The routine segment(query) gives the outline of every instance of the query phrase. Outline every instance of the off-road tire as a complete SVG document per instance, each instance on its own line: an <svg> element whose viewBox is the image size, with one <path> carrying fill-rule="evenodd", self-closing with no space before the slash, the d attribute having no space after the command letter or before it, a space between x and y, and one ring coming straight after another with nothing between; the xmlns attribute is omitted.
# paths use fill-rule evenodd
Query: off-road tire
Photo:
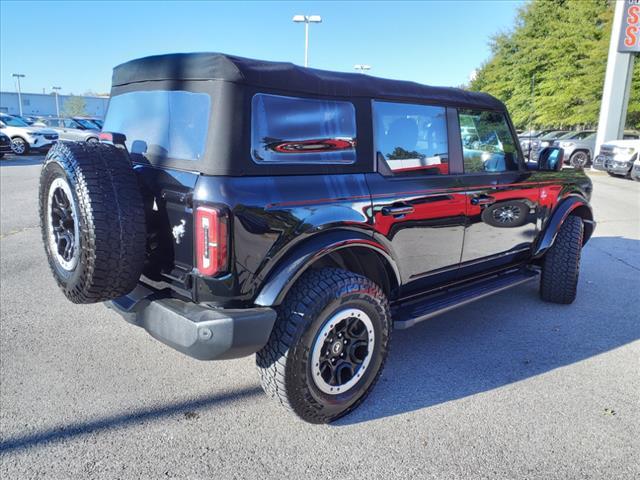
<svg viewBox="0 0 640 480"><path fill-rule="evenodd" d="M540 295L543 300L554 303L563 304L570 304L575 300L576 296L584 229L582 219L576 216L570 215L563 223L552 246L546 253L543 261L540 285Z"/></svg>
<svg viewBox="0 0 640 480"><path fill-rule="evenodd" d="M256 354L256 362L264 391L302 419L311 423L327 423L347 414L362 402L379 377L386 359L392 326L388 301L381 288L368 278L341 269L326 268L305 272L296 283L278 308L278 317L267 345ZM376 340L369 367L358 382L345 393L337 395L328 395L320 391L311 377L311 352L314 342L322 327L336 312L351 307L361 309L367 313L371 319L376 333Z"/></svg>
<svg viewBox="0 0 640 480"><path fill-rule="evenodd" d="M88 144L84 142L63 142L56 144L47 154L40 176L39 205L42 236L48 261L52 272L60 288L68 299L77 304L94 303L113 299L126 294L134 289L142 272L145 256L146 227L142 196L137 179L126 151L109 144ZM66 270L60 263L51 248L49 235L52 222L49 218L50 185L57 179L61 179L69 185L77 213L79 229L79 243L77 263L73 269Z"/></svg>

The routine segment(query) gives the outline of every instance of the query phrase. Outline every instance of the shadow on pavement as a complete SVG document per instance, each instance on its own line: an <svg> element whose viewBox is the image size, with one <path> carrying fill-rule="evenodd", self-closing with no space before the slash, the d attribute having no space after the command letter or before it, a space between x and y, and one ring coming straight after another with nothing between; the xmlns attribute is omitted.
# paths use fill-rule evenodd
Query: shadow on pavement
<svg viewBox="0 0 640 480"><path fill-rule="evenodd" d="M383 375L367 400L351 414L332 425L337 427L360 423L413 411L495 389L587 359L640 339L640 324L637 313L637 300L632 293L638 279L640 268L610 251L615 250L636 253L640 250L640 241L616 237L595 237L588 244L576 303L568 306L543 303L538 296L537 283L533 282L470 304L404 331L395 331L392 337L391 350ZM247 399L263 395L261 388L253 387L230 393L206 396L194 400L114 415L6 439L0 443L0 453L28 449L45 443L58 442L88 434L165 418L192 410L214 408L231 401Z"/></svg>
<svg viewBox="0 0 640 480"><path fill-rule="evenodd" d="M584 254L581 276L576 303L567 306L544 303L539 299L536 281L473 303L406 330L393 332L389 357L380 380L366 401L351 414L333 424L340 427L417 410L491 390L596 356L640 339L640 323L637 312L637 300L633 293L640 277L640 262L635 265L609 250L622 251L632 255L640 251L640 241L616 237L596 237L591 240Z"/></svg>
<svg viewBox="0 0 640 480"><path fill-rule="evenodd" d="M33 156L19 157L15 156L7 157L0 158L0 167L15 166L25 166L42 165L44 161L44 155L42 156Z"/></svg>
<svg viewBox="0 0 640 480"><path fill-rule="evenodd" d="M194 400L170 404L154 408L144 409L118 415L109 416L91 421L66 425L27 435L6 439L0 443L0 454L12 451L28 449L46 443L59 442L91 433L139 424L146 421L156 420L182 413L189 414L192 410L215 407L231 401L249 398L263 394L259 387L253 387L229 393L206 396Z"/></svg>

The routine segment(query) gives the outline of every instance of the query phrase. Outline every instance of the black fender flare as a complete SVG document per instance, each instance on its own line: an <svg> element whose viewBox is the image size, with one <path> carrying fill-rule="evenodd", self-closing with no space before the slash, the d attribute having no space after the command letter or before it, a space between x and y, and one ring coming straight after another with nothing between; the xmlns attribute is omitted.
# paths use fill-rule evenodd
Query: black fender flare
<svg viewBox="0 0 640 480"><path fill-rule="evenodd" d="M550 218L546 223L540 236L534 247L533 258L541 258L547 250L552 246L559 231L562 225L568 216L572 214L576 214L581 217L585 225L584 246L593 233L596 223L593 219L593 213L588 201L578 195L568 195L556 208Z"/></svg>
<svg viewBox="0 0 640 480"><path fill-rule="evenodd" d="M259 306L274 306L280 304L290 289L303 272L316 261L326 255L341 249L353 247L362 247L370 249L383 257L394 272L396 282L400 286L400 275L398 267L391 255L382 245L374 240L371 235L361 232L349 230L334 230L324 233L319 233L298 245L281 260L277 264L269 273L262 285L254 303Z"/></svg>

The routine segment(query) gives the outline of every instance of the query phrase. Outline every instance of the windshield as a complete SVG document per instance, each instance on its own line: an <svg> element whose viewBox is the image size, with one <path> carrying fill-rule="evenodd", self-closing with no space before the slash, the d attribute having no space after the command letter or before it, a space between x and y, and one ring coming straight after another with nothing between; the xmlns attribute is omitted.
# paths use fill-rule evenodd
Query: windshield
<svg viewBox="0 0 640 480"><path fill-rule="evenodd" d="M85 128L88 129L96 129L97 125L88 119L74 118L74 120Z"/></svg>
<svg viewBox="0 0 640 480"><path fill-rule="evenodd" d="M554 140L567 133L566 131L553 131L543 136L542 139Z"/></svg>
<svg viewBox="0 0 640 480"><path fill-rule="evenodd" d="M582 131L580 132L569 132L559 137L560 140L571 139L577 140L589 138L594 135L595 135L595 132L589 131Z"/></svg>
<svg viewBox="0 0 640 480"><path fill-rule="evenodd" d="M26 127L30 126L27 123L20 119L15 117L9 116L2 116L1 118L0 116L0 121L4 122L7 126L18 127Z"/></svg>

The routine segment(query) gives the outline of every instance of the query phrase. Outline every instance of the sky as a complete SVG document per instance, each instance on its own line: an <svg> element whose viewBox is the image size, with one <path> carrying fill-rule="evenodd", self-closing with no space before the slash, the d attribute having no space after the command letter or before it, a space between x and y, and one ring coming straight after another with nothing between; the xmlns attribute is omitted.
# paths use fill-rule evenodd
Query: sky
<svg viewBox="0 0 640 480"><path fill-rule="evenodd" d="M502 0L485 0L341 2L268 2L150 1L133 2L115 1L55 1L37 2L2 0L0 4L0 90L15 91L13 73L25 74L20 86L23 92L49 93L53 85L62 87L61 93L109 92L112 67L132 59L155 54L200 51L216 51L253 58L304 63L304 26L291 22L294 14L321 15L323 23L310 25L309 63L311 67L341 71L353 71L353 64L371 64L370 74L383 77L410 80L432 85L457 86L468 82L470 73L490 56L488 42L491 36L511 29L520 1Z"/></svg>

